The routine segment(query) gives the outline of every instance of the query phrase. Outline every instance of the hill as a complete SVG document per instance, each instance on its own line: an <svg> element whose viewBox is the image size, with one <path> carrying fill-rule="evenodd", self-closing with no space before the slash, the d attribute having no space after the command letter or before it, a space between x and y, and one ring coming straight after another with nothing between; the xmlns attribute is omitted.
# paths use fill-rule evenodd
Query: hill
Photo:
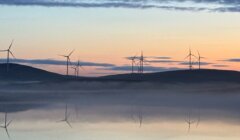
<svg viewBox="0 0 240 140"><path fill-rule="evenodd" d="M9 66L9 71L7 71L7 65L5 62L4 64L0 64L0 81L42 81L57 80L66 79L66 77L62 75L50 72L36 68L24 65L10 63Z"/></svg>
<svg viewBox="0 0 240 140"><path fill-rule="evenodd" d="M135 74L124 74L105 76L101 77L101 79L108 80L127 81L149 81L166 82L170 83L175 82L173 83L180 82L186 83L197 82L240 82L240 72L236 71L222 70L206 69L202 69L200 70L179 70L175 71L159 72L155 73Z"/></svg>
<svg viewBox="0 0 240 140"><path fill-rule="evenodd" d="M113 81L132 82L151 81L155 82L174 83L180 83L213 82L231 82L240 83L240 72L236 71L222 70L207 69L197 70L182 70L162 72L153 73L135 74L123 74L113 75L98 77L91 78L85 77L81 77L77 78L72 76L66 76L50 72L36 68L19 64L15 64L11 63L9 66L9 71L7 72L7 64L0 64L0 81L60 81L64 82L67 81L97 81L101 82L108 81Z"/></svg>

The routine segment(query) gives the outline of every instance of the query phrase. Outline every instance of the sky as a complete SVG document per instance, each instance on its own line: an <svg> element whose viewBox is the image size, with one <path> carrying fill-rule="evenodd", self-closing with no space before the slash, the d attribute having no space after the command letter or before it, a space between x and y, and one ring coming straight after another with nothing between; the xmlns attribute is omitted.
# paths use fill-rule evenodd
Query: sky
<svg viewBox="0 0 240 140"><path fill-rule="evenodd" d="M131 71L131 61L126 58L138 55L140 55L142 50L146 59L145 68L146 72L151 72L184 69L188 68L186 57L190 48L195 55L198 55L197 50L204 57L202 67L207 68L236 70L240 70L240 43L239 39L240 33L240 0L152 0L47 0L0 0L0 49L6 49L14 38L12 50L16 58L12 62L22 63L54 72L64 74L66 69L65 63L65 59L59 55L65 55L75 50L71 57L72 64L79 59L83 67L80 73L83 76L96 76L120 73L127 73ZM1 63L5 62L6 57L6 53L0 53Z"/></svg>

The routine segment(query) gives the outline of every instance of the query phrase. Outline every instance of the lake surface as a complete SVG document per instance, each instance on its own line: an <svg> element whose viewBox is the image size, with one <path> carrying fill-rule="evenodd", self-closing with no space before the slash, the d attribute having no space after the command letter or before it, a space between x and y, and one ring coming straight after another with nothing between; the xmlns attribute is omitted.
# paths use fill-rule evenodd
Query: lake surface
<svg viewBox="0 0 240 140"><path fill-rule="evenodd" d="M2 125L4 121L4 111L8 112L8 121L13 120L8 129L11 139L24 140L30 140L34 139L39 140L77 140L81 139L88 140L131 140L135 139L142 140L156 140L163 139L184 140L188 139L201 140L203 139L208 140L236 140L240 138L240 113L239 108L240 102L239 85L222 86L210 85L191 85L190 89L187 85L174 85L160 86L145 88L149 84L138 84L127 86L122 86L122 84L111 84L102 88L101 84L92 83L85 87L72 86L68 90L69 85L63 85L58 88L52 85L48 88L42 88L46 85L23 86L15 85L8 86L13 88L2 88L0 95L0 120ZM0 129L0 134L1 140L9 140L4 129ZM71 124L72 128L65 122L58 122L65 118L65 111L68 115L68 122ZM188 121L192 122L189 129ZM122 89L117 87L124 87Z"/></svg>

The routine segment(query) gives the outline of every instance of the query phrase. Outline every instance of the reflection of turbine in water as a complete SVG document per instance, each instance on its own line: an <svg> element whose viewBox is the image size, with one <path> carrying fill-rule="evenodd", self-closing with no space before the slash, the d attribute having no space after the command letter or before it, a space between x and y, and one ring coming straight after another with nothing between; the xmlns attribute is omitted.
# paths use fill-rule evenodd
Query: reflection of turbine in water
<svg viewBox="0 0 240 140"><path fill-rule="evenodd" d="M57 121L60 122L65 122L69 125L68 126L72 128L71 124L69 123L68 119L70 115L68 112L68 107L66 103L65 112L65 116L63 120Z"/></svg>
<svg viewBox="0 0 240 140"><path fill-rule="evenodd" d="M139 126L141 129L143 118L142 111L139 111L138 117L139 121Z"/></svg>
<svg viewBox="0 0 240 140"><path fill-rule="evenodd" d="M133 110L131 116L132 120L136 123L139 123L139 127L141 128L143 121L143 116L141 108L140 110L139 108L138 112L134 111Z"/></svg>
<svg viewBox="0 0 240 140"><path fill-rule="evenodd" d="M201 120L200 113L198 115L198 119L196 125L196 129L199 125Z"/></svg>
<svg viewBox="0 0 240 140"><path fill-rule="evenodd" d="M5 121L3 126L0 127L4 129L5 129L5 130L7 134L9 139L10 139L10 136L8 130L8 126L11 124L12 120L8 122L7 121L7 111L5 114Z"/></svg>
<svg viewBox="0 0 240 140"><path fill-rule="evenodd" d="M188 117L189 118L185 119L185 121L188 125L188 131L189 133L191 129L191 125L195 123L195 121L190 119L192 118L191 117L189 112Z"/></svg>

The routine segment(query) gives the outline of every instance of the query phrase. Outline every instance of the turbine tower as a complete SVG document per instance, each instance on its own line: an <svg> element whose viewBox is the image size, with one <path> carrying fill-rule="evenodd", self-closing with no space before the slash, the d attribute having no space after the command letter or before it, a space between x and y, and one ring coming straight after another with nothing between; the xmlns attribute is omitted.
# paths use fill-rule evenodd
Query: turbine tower
<svg viewBox="0 0 240 140"><path fill-rule="evenodd" d="M184 59L189 58L189 69L192 70L193 69L192 58L193 57L197 57L193 54L192 53L191 48L189 48L189 54L185 57L186 58Z"/></svg>
<svg viewBox="0 0 240 140"><path fill-rule="evenodd" d="M65 57L67 61L66 65L67 65L66 75L68 76L69 74L69 69L70 57L74 51L75 50L71 51L68 55L61 55L59 56Z"/></svg>
<svg viewBox="0 0 240 140"><path fill-rule="evenodd" d="M8 122L7 119L7 112L5 112L5 119L3 127L2 125L1 128L5 129L7 135L10 140L10 136L8 130L8 126L11 124L12 120Z"/></svg>
<svg viewBox="0 0 240 140"><path fill-rule="evenodd" d="M9 49L4 50L0 50L2 52L7 52L7 73L9 71L9 67L10 55L14 58L15 58L15 57L12 52L11 49L11 48L13 44L14 40L13 39L9 47L7 48Z"/></svg>

